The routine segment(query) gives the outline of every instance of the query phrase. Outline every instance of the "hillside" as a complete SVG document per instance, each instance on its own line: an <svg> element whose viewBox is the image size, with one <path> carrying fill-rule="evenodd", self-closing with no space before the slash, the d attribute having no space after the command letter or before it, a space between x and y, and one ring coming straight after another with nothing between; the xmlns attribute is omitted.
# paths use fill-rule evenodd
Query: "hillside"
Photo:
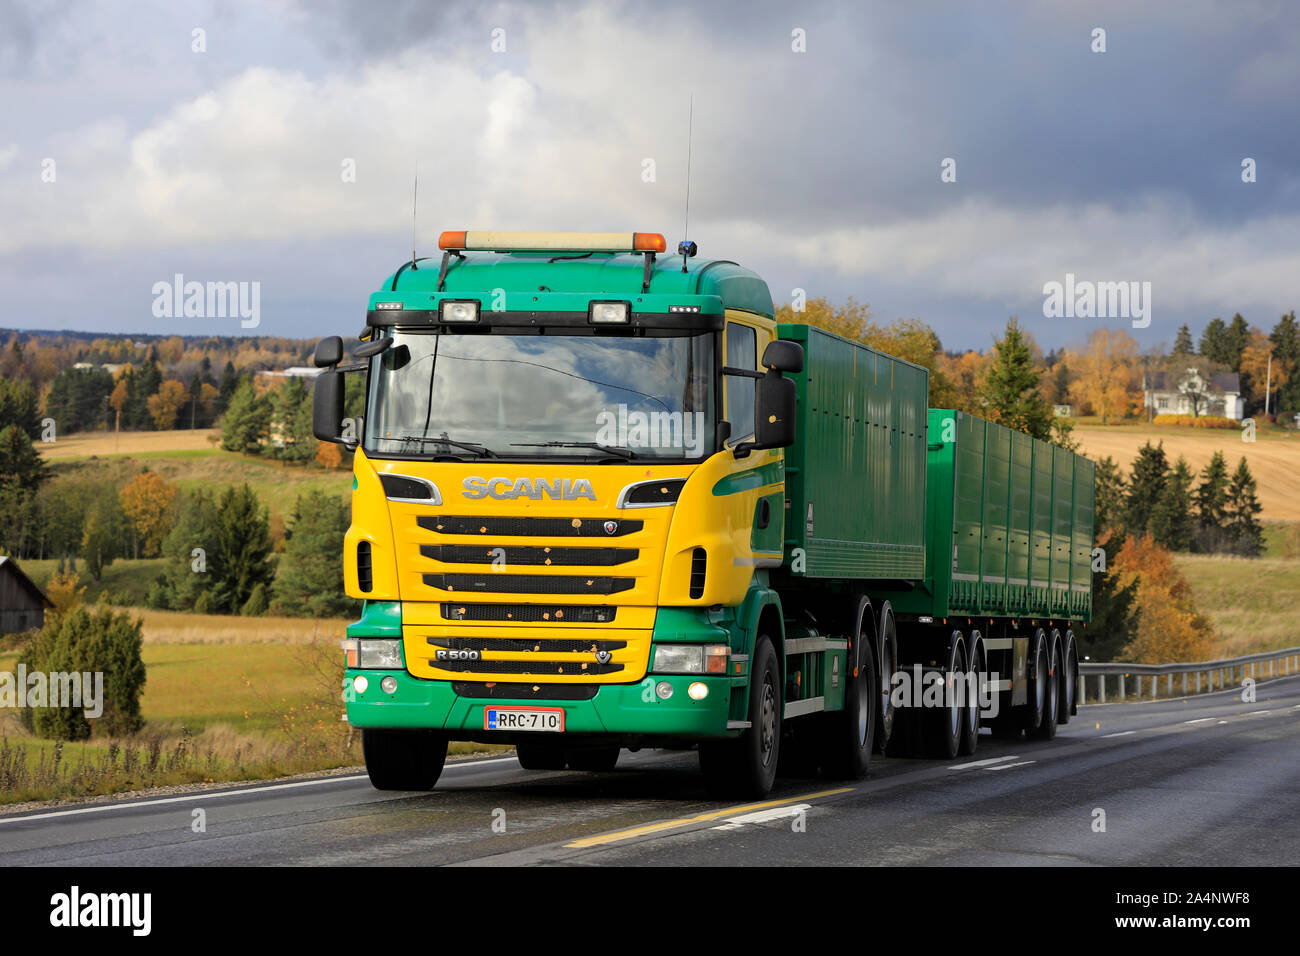
<svg viewBox="0 0 1300 956"><path fill-rule="evenodd" d="M1198 473L1217 449L1223 451L1230 473L1244 454L1258 485L1258 498L1263 507L1261 519L1268 521L1300 521L1300 434L1281 434L1271 431L1260 431L1256 442L1243 442L1239 431L1133 425L1111 426L1077 425L1074 432L1084 454L1095 460L1110 456L1127 473L1141 446L1148 441L1154 444L1162 442L1171 466L1180 455L1185 456L1193 471Z"/></svg>

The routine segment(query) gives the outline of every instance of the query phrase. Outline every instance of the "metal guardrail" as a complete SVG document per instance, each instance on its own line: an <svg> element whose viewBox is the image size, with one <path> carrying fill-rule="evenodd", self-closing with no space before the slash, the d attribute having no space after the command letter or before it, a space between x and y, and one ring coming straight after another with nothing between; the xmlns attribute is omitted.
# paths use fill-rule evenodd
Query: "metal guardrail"
<svg viewBox="0 0 1300 956"><path fill-rule="evenodd" d="M1116 700L1126 700L1128 679L1136 679L1135 697L1142 697L1143 682L1149 677L1151 691L1147 698L1186 696L1192 693L1212 692L1216 690L1215 675L1218 675L1217 690L1226 690L1230 685L1238 686L1248 677L1255 679L1294 674L1300 671L1300 646L1281 650L1212 661L1156 665L1117 663L1080 663L1080 703L1106 703L1106 676L1118 676ZM1088 677L1096 676L1096 694L1090 701L1087 694ZM1181 675L1181 692L1176 694L1174 688L1174 675ZM1161 676L1166 678L1165 694L1161 695L1159 685ZM1194 686L1189 687L1189 676L1194 676ZM1267 674L1262 671L1264 663L1268 664ZM1202 674L1207 678L1203 689Z"/></svg>

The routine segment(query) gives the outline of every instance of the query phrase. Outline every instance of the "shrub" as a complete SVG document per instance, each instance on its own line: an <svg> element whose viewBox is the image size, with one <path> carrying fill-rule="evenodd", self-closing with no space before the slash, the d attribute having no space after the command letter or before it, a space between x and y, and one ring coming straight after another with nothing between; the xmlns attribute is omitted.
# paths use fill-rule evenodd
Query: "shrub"
<svg viewBox="0 0 1300 956"><path fill-rule="evenodd" d="M1235 429L1241 426L1236 420L1219 416L1199 416L1164 414L1158 414L1152 421L1153 425L1215 429Z"/></svg>
<svg viewBox="0 0 1300 956"><path fill-rule="evenodd" d="M51 626L44 628L21 657L29 672L103 674L102 713L96 718L88 718L83 706L63 707L48 706L23 710L24 722L39 736L62 740L84 739L91 736L93 719L95 731L111 736L133 733L141 727L140 698L147 675L141 654L142 640L141 622L104 604L92 610L80 605Z"/></svg>

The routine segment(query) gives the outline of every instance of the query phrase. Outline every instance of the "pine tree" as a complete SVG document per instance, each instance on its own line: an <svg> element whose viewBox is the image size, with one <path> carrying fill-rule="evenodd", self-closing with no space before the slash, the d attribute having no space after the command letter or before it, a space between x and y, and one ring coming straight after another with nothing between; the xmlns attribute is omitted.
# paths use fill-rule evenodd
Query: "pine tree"
<svg viewBox="0 0 1300 956"><path fill-rule="evenodd" d="M1256 484L1243 455L1228 487L1227 528L1235 552L1250 557L1257 557L1262 553L1264 545L1263 529L1256 517L1262 509L1256 497Z"/></svg>
<svg viewBox="0 0 1300 956"><path fill-rule="evenodd" d="M1129 536L1140 536L1149 530L1151 512L1164 490L1168 476L1168 465L1162 442L1153 447L1148 441L1142 448L1134 462L1125 503L1124 525Z"/></svg>
<svg viewBox="0 0 1300 956"><path fill-rule="evenodd" d="M25 492L34 492L45 480L48 474L44 460L34 446L31 439L23 428L16 424L12 424L0 430L0 490L9 489Z"/></svg>
<svg viewBox="0 0 1300 956"><path fill-rule="evenodd" d="M239 386L240 380L232 361L227 361L221 376L218 388L218 399L216 405L217 414L223 413L227 408L233 395Z"/></svg>
<svg viewBox="0 0 1300 956"><path fill-rule="evenodd" d="M1004 337L995 344L995 358L985 378L981 393L986 413L991 420L1045 441L1051 441L1053 411L1038 392L1038 383L1041 371L1034 367L1029 344L1016 319L1012 318L1007 324Z"/></svg>
<svg viewBox="0 0 1300 956"><path fill-rule="evenodd" d="M1226 519L1228 475L1225 460L1221 451L1216 451L1200 473L1200 482L1195 491L1196 544L1197 550L1209 553L1225 550L1228 538L1225 528Z"/></svg>
<svg viewBox="0 0 1300 956"><path fill-rule="evenodd" d="M1180 456L1151 512L1149 524L1150 532L1156 543L1172 551L1183 552L1191 550L1196 527L1191 510L1191 489L1193 475L1185 459Z"/></svg>
<svg viewBox="0 0 1300 956"><path fill-rule="evenodd" d="M1096 463L1094 484L1095 492L1095 527L1099 536L1104 531L1118 531L1122 526L1123 520L1125 479L1115 461L1109 456Z"/></svg>
<svg viewBox="0 0 1300 956"><path fill-rule="evenodd" d="M1172 351L1173 356L1189 355L1194 353L1195 349L1188 324L1184 324L1179 328Z"/></svg>
<svg viewBox="0 0 1300 956"><path fill-rule="evenodd" d="M297 499L288 531L282 567L273 585L273 609L278 613L294 616L337 617L356 611L356 602L345 594L338 556L342 550L348 525L347 510L339 496L318 491L308 491Z"/></svg>
<svg viewBox="0 0 1300 956"><path fill-rule="evenodd" d="M1274 352L1275 360L1286 373L1286 380L1277 393L1277 411L1295 414L1300 411L1300 332L1294 310L1282 317L1269 336Z"/></svg>
<svg viewBox="0 0 1300 956"><path fill-rule="evenodd" d="M1225 363L1234 371L1240 371L1242 355L1244 351L1250 343L1251 337L1250 328L1241 314L1237 313L1227 328L1225 335Z"/></svg>
<svg viewBox="0 0 1300 956"><path fill-rule="evenodd" d="M222 449L250 454L259 454L267 437L269 427L270 407L265 398L257 395L252 379L245 379L234 392L222 420Z"/></svg>
<svg viewBox="0 0 1300 956"><path fill-rule="evenodd" d="M1227 327L1221 318L1217 317L1209 322L1203 332L1200 340L1199 353L1210 361L1228 365Z"/></svg>
<svg viewBox="0 0 1300 956"><path fill-rule="evenodd" d="M237 488L231 487L224 492L217 507L216 519L217 557L209 560L209 572L212 576L210 594L213 609L224 613L238 613L260 584L269 587L275 578L275 562L272 552L267 509L259 504L255 494L246 483Z"/></svg>

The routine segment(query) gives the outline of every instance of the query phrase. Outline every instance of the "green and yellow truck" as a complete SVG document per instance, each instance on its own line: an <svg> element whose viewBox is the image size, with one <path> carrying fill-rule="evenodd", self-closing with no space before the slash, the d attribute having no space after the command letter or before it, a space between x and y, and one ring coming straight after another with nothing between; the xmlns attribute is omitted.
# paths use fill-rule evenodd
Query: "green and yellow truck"
<svg viewBox="0 0 1300 956"><path fill-rule="evenodd" d="M871 753L972 754L984 723L999 733L1050 738L1077 708L1078 664L1075 634L1091 614L1093 465L1070 452L958 411L928 408L928 370L811 326L776 323L770 290L760 276L730 261L701 259L686 241L670 256L662 234L520 233L444 232L440 260L411 258L371 296L359 344L324 338L315 352L314 433L355 450L352 518L343 557L346 591L365 603L344 642L346 718L361 734L369 779L380 789L433 789L451 740L512 744L525 769L613 770L622 748L696 748L709 792L742 799L768 794L779 768L854 779L865 774ZM366 376L364 420L344 420L344 375Z"/></svg>

